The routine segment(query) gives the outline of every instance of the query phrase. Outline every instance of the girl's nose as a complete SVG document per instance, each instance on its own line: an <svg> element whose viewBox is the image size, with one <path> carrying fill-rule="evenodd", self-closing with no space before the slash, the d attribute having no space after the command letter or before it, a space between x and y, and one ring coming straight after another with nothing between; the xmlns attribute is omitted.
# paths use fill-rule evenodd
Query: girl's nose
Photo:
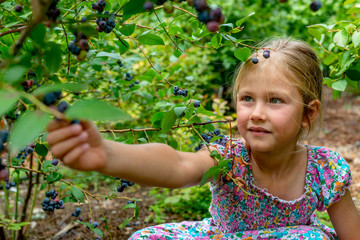
<svg viewBox="0 0 360 240"><path fill-rule="evenodd" d="M266 120L265 107L266 106L262 103L256 102L258 103L254 104L253 110L249 116L250 120L256 121L262 121Z"/></svg>

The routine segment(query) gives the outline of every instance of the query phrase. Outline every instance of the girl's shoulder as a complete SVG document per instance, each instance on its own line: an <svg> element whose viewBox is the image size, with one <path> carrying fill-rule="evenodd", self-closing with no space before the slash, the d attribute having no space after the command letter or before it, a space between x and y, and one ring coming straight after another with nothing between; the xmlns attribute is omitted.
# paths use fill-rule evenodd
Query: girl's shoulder
<svg viewBox="0 0 360 240"><path fill-rule="evenodd" d="M337 152L327 147L319 146L306 145L306 147L308 151L308 161L310 165L316 166L319 168L335 170L339 169L348 170L350 169L349 165L345 159Z"/></svg>
<svg viewBox="0 0 360 240"><path fill-rule="evenodd" d="M326 210L331 204L338 201L345 193L345 192L350 186L352 182L352 178L349 164L346 161L338 152L326 147L306 145L308 152L308 157L307 180L311 185L311 189L315 192L318 197L319 201L317 208L320 211Z"/></svg>

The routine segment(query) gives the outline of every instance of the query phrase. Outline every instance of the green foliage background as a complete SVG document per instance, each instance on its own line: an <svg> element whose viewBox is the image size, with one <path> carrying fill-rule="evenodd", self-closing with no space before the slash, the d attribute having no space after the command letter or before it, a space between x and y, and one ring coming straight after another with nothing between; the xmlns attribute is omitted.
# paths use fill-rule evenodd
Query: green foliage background
<svg viewBox="0 0 360 240"><path fill-rule="evenodd" d="M216 0L208 1L212 7L220 6L227 19L218 33L210 33L196 18L196 11L185 3L175 3L179 8L172 14L165 14L160 7L153 12L145 12L140 8L145 0L107 0L106 10L117 14L115 30L110 34L98 33L95 29L96 14L91 9L92 1L78 1L62 0L57 4L62 13L59 22L46 28L46 21L37 25L25 39L20 48L13 50L21 35L19 30L28 26L32 18L31 2L26 0L22 2L24 8L21 13L14 12L15 1L0 1L0 115L2 119L2 127L7 127L12 132L10 144L13 153L32 141L47 147L43 129L55 112L41 103L44 94L57 90L63 90L63 98L73 106L67 114L68 119L81 118L96 121L100 129L122 130L122 133L106 132L103 137L127 143L164 142L179 150L193 151L201 140L198 133L208 132L220 127L225 135L229 133L230 125L216 123L190 126L194 124L227 119L231 121L236 119L231 104L231 85L236 66L248 57L247 50L240 54L240 49L254 49L257 44L265 39L276 36L291 36L305 41L312 45L320 57L325 78L324 84L333 89L334 97L340 97L342 91L359 93L360 67L359 57L360 41L359 18L360 6L351 0L341 1L334 0L322 1L323 7L317 12L310 11L310 0L291 0L283 4L276 0L232 0L224 1ZM79 31L89 36L90 49L84 61L78 61L68 50L68 45L74 38L74 33ZM33 78L37 86L24 93L20 82ZM175 85L190 91L188 97L174 96L172 89ZM192 106L193 100L200 100L202 106L197 109ZM126 72L135 78L130 82L125 80ZM15 166L20 164L9 158L9 164ZM35 71L36 77L30 76L29 70ZM80 19L85 16L88 20L83 24ZM140 83L129 87L136 79ZM181 189L177 194L186 194ZM70 186L63 188L71 192ZM119 67L119 60L124 65Z"/></svg>

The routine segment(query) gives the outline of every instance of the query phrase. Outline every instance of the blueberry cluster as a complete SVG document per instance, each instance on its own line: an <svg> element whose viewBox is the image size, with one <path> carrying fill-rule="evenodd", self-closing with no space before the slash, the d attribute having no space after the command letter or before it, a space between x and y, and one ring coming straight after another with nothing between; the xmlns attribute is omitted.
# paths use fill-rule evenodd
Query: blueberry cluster
<svg viewBox="0 0 360 240"><path fill-rule="evenodd" d="M121 185L117 186L117 192L123 192L125 189L126 188L134 185L134 182L129 181L125 179L121 179L120 182L120 184Z"/></svg>
<svg viewBox="0 0 360 240"><path fill-rule="evenodd" d="M200 107L201 103L199 100L195 100L197 101L194 101L193 106L196 108Z"/></svg>
<svg viewBox="0 0 360 240"><path fill-rule="evenodd" d="M133 77L130 73L125 73L124 77L125 75L125 78L126 81L130 81L134 78Z"/></svg>
<svg viewBox="0 0 360 240"><path fill-rule="evenodd" d="M77 207L74 212L73 211L71 215L75 217L79 217L80 214L81 216L81 208Z"/></svg>
<svg viewBox="0 0 360 240"><path fill-rule="evenodd" d="M94 227L92 228L97 228L99 226L98 222L90 220L89 219L89 223ZM100 239L99 236L98 238Z"/></svg>
<svg viewBox="0 0 360 240"><path fill-rule="evenodd" d="M135 84L139 84L140 82L141 81L137 80L136 81L130 84L129 87L129 88L133 88L131 87L135 86Z"/></svg>
<svg viewBox="0 0 360 240"><path fill-rule="evenodd" d="M5 179L5 189L8 190L12 187L15 187L16 185L16 183L12 181L11 183L8 179Z"/></svg>
<svg viewBox="0 0 360 240"><path fill-rule="evenodd" d="M317 1L313 1L310 5L310 9L313 11L318 11L322 6L322 5L321 1L315 0Z"/></svg>
<svg viewBox="0 0 360 240"><path fill-rule="evenodd" d="M59 1L60 0L53 0L49 7L47 12L46 14L49 20L54 21L52 22L56 22L56 20L60 15L60 11L56 6Z"/></svg>
<svg viewBox="0 0 360 240"><path fill-rule="evenodd" d="M43 200L42 203L42 209L45 211L50 213L54 212L55 209L64 209L65 207L64 202L61 200L57 199L58 194L55 190L51 190L45 193L45 195L46 196Z"/></svg>
<svg viewBox="0 0 360 240"><path fill-rule="evenodd" d="M207 28L210 32L215 32L219 30L219 25L225 22L225 18L220 8L211 9L207 4L206 0L194 0L193 3L195 8L198 13L198 20L206 24Z"/></svg>
<svg viewBox="0 0 360 240"><path fill-rule="evenodd" d="M173 89L174 92L173 92L175 96L180 95L186 97L188 94L188 89L183 89L185 90L180 89L178 86L174 86Z"/></svg>
<svg viewBox="0 0 360 240"><path fill-rule="evenodd" d="M205 142L210 143L211 139L215 136L221 137L213 142L219 144L223 146L225 146L227 141L226 140L224 135L221 135L221 133L220 129L216 129L212 132L207 133L209 134L203 133L201 135ZM197 151L201 149L202 145L201 142L195 149L195 151Z"/></svg>
<svg viewBox="0 0 360 240"><path fill-rule="evenodd" d="M263 53L263 57L266 59L270 58L270 50L268 49L264 49ZM252 63L255 64L256 64L260 61L259 60L257 57L253 57L252 59Z"/></svg>
<svg viewBox="0 0 360 240"><path fill-rule="evenodd" d="M97 18L96 21L97 25L99 25L95 28L99 31L97 32L102 32L109 33L115 28L116 24L115 18L115 14L113 13L110 14L107 10L104 15L104 17Z"/></svg>
<svg viewBox="0 0 360 240"><path fill-rule="evenodd" d="M88 49L89 51L89 46L87 38L87 36L80 32L80 33L75 34L76 37L73 40L68 46L68 50L73 54L76 55L78 60L81 61L85 59L87 55Z"/></svg>
<svg viewBox="0 0 360 240"><path fill-rule="evenodd" d="M100 0L92 4L92 8L93 10L97 10L99 12L97 13L101 13L103 12L106 5L106 4L105 0Z"/></svg>
<svg viewBox="0 0 360 240"><path fill-rule="evenodd" d="M19 161L21 159L23 160L19 163L22 164L23 164L25 160L28 156L28 155L33 153L34 149L32 146L28 146L24 148L21 148L19 152L16 157Z"/></svg>
<svg viewBox="0 0 360 240"><path fill-rule="evenodd" d="M58 100L62 98L62 92L60 91L54 91L56 92L52 92L45 94L45 95L43 99L43 103L48 106L55 104Z"/></svg>
<svg viewBox="0 0 360 240"><path fill-rule="evenodd" d="M117 63L119 66L119 67L123 67L124 66L122 62L123 61L118 60Z"/></svg>
<svg viewBox="0 0 360 240"><path fill-rule="evenodd" d="M0 153L5 150L5 145L3 145L7 142L9 133L7 130L3 130L1 131L0 132Z"/></svg>

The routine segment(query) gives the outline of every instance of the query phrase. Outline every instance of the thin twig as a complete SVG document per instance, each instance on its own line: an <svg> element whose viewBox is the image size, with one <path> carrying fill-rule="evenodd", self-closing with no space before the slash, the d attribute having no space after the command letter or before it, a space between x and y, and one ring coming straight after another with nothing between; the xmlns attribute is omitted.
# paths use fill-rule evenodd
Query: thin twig
<svg viewBox="0 0 360 240"><path fill-rule="evenodd" d="M176 49L181 51L182 53L183 51L183 50L179 48L179 47L174 41L169 34L165 27L162 27L169 38L176 48ZM155 10L154 13L160 24L160 26L162 22L161 21L156 12Z"/></svg>
<svg viewBox="0 0 360 240"><path fill-rule="evenodd" d="M5 36L5 35L13 33L22 31L25 27L26 29L25 25L24 27L18 27L20 28L13 29L0 33L0 37Z"/></svg>

